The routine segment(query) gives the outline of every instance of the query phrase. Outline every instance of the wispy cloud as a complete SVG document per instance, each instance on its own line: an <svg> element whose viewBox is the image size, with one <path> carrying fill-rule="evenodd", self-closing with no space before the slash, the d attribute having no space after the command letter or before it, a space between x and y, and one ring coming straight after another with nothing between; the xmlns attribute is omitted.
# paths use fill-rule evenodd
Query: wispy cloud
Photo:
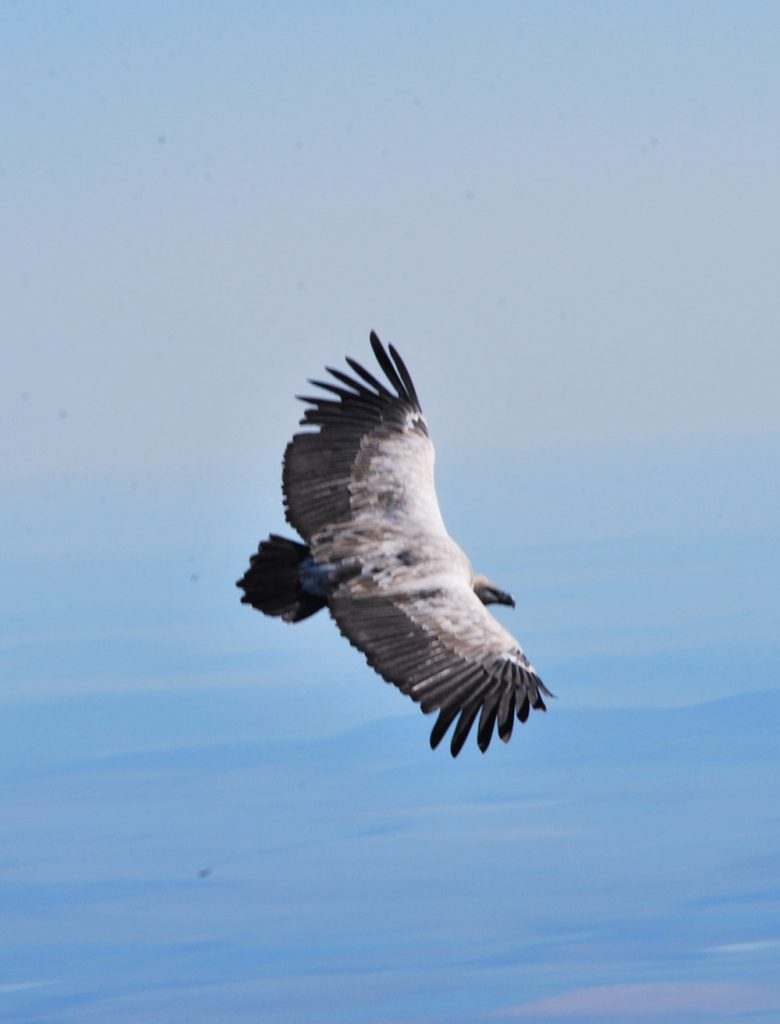
<svg viewBox="0 0 780 1024"><path fill-rule="evenodd" d="M598 1016L607 1018L676 1017L680 1014L703 1014L723 1016L737 1012L745 1013L780 1009L780 989L739 983L660 982L654 983L610 985L577 989L563 994L510 1007L499 1012L496 1016L505 1019L552 1019L564 1017L570 1018Z"/></svg>
<svg viewBox="0 0 780 1024"><path fill-rule="evenodd" d="M0 984L0 995L4 995L18 993L49 986L54 982L43 979L42 981L35 981L13 982Z"/></svg>
<svg viewBox="0 0 780 1024"><path fill-rule="evenodd" d="M723 944L709 947L704 951L709 954L716 955L729 956L733 955L738 956L764 952L780 948L780 939L766 939Z"/></svg>

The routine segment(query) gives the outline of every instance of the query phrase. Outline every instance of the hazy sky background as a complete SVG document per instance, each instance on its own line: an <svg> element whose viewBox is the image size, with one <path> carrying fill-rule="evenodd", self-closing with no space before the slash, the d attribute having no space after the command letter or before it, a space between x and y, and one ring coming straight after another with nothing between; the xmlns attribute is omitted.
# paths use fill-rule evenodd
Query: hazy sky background
<svg viewBox="0 0 780 1024"><path fill-rule="evenodd" d="M777 734L780 729L780 280L780 7L774 3L0 3L0 573L0 762L5 780L0 811L0 1017L21 1023L170 1021L470 1022L512 1018L589 1024L609 1019L774 1021L780 1005L780 837ZM263 534L283 530L279 458L301 412L293 396L347 352L370 363L369 329L398 346L413 373L438 448L437 477L446 524L477 565L518 597L517 611L499 610L560 700L486 757L428 752L429 720L375 677L324 616L291 629L242 608L233 584Z"/></svg>
<svg viewBox="0 0 780 1024"><path fill-rule="evenodd" d="M560 443L759 435L780 430L778 318L778 40L780 12L774 3L271 4L3 3L0 65L3 331L11 358L0 379L4 474L219 467L277 453L290 431L290 394L325 361L364 350L369 327L396 343L415 368L439 445L518 450Z"/></svg>

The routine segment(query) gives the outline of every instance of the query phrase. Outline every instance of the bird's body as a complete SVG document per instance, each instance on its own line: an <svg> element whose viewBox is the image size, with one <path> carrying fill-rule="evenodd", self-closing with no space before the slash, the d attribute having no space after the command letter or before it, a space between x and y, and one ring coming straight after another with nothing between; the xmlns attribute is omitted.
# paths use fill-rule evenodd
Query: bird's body
<svg viewBox="0 0 780 1024"><path fill-rule="evenodd" d="M530 708L545 709L541 694L549 694L513 636L487 611L486 603L514 604L513 599L486 578L475 575L469 559L447 533L438 504L433 477L434 450L411 376L392 345L387 353L373 332L371 345L393 391L352 359L347 360L356 377L328 369L339 384L312 382L330 396L302 399L310 404L301 423L317 429L296 434L284 453L283 484L287 519L307 543L303 544L273 535L263 542L238 585L244 589L243 602L289 621L300 621L327 605L342 634L365 654L370 665L428 711L440 711L430 742L435 747L457 716L450 750L457 755L479 713L478 744L485 751L497 722L499 737L508 741L515 716L525 722Z"/></svg>

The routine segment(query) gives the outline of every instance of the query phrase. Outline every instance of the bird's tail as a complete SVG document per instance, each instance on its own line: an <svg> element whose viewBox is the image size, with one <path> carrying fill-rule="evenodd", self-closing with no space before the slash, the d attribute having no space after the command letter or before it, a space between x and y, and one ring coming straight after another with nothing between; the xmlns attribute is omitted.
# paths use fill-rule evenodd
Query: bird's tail
<svg viewBox="0 0 780 1024"><path fill-rule="evenodd" d="M272 534L268 539L260 543L257 553L250 558L250 566L243 577L236 584L245 591L241 601L271 616L281 616L285 621L292 622L302 621L326 605L326 599L303 589L299 566L310 556L309 546Z"/></svg>

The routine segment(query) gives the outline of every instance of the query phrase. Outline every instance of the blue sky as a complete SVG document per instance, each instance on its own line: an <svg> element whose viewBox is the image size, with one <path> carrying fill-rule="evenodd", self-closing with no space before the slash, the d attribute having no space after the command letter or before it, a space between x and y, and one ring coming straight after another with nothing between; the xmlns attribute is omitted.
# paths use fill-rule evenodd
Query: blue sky
<svg viewBox="0 0 780 1024"><path fill-rule="evenodd" d="M641 1006L649 1020L776 1020L780 828L777 817L780 564L780 316L778 312L779 8L771 3L140 4L0 3L0 175L2 347L0 353L0 703L3 715L0 892L10 926L0 944L0 1017L20 1022L267 1021L633 1020ZM325 617L289 628L240 607L234 583L260 537L283 528L279 458L300 414L293 396L347 352L368 362L368 329L397 345L411 368L438 448L437 477L446 524L476 564L518 596L517 611L500 610L559 700L489 756L430 754L427 719L371 673Z"/></svg>
<svg viewBox="0 0 780 1024"><path fill-rule="evenodd" d="M778 373L776 287L777 246L776 5L520 4L375 5L83 4L2 5L1 104L9 141L0 157L4 201L3 309L12 351L1 383L5 472L223 465L277 453L289 431L289 394L326 359L363 348L369 326L395 341L413 364L440 444L534 448L548 443L765 434L780 428L774 385ZM444 366L449 387L492 415L464 417L440 382Z"/></svg>

